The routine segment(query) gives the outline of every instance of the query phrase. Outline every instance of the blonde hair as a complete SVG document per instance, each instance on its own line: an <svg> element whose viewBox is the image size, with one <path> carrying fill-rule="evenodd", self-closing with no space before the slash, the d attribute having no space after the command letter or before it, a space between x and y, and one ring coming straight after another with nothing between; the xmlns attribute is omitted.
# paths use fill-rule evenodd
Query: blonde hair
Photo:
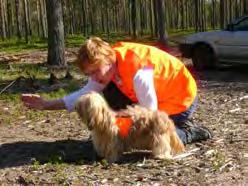
<svg viewBox="0 0 248 186"><path fill-rule="evenodd" d="M87 40L86 40L85 44L82 45L78 52L76 62L82 72L84 72L86 62L88 65L94 67L98 67L103 64L107 64L114 63L116 60L115 52L110 45L110 44L102 40L101 38L97 37L92 37Z"/></svg>

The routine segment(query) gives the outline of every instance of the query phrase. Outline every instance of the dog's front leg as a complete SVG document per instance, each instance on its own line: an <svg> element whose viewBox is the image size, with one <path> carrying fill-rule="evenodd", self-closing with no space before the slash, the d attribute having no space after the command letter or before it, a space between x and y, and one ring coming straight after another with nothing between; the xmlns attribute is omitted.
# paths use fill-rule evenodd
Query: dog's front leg
<svg viewBox="0 0 248 186"><path fill-rule="evenodd" d="M118 161L119 158L122 153L123 148L121 143L119 143L118 139L114 138L116 139L112 139L112 142L108 144L108 148L107 146L105 153L105 156L109 163L113 163L117 161Z"/></svg>
<svg viewBox="0 0 248 186"><path fill-rule="evenodd" d="M155 159L172 159L171 151L170 140L169 136L165 134L163 135L162 135L158 137L158 142L156 139L156 143L153 144L152 152Z"/></svg>
<svg viewBox="0 0 248 186"><path fill-rule="evenodd" d="M119 157L119 154L116 152L113 152L109 153L106 157L106 158L109 163L113 163L117 161Z"/></svg>
<svg viewBox="0 0 248 186"><path fill-rule="evenodd" d="M99 157L104 157L104 147L101 142L101 139L98 139L98 137L99 135L93 131L91 134L93 145L96 152Z"/></svg>

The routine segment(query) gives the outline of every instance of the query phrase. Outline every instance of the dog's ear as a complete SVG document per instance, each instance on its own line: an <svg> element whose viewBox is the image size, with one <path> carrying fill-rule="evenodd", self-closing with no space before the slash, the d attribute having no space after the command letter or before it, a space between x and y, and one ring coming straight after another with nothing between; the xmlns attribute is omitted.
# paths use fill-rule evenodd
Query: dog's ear
<svg viewBox="0 0 248 186"><path fill-rule="evenodd" d="M90 131L91 129L92 131L93 126L92 125L93 122L89 120L91 120L89 110L90 110L88 100L86 96L81 96L77 101L75 105L75 110L78 114L78 115L84 124L86 124Z"/></svg>
<svg viewBox="0 0 248 186"><path fill-rule="evenodd" d="M89 93L89 94L81 96L75 105L75 109L82 120L88 127L91 130L96 127L101 130L106 128L109 123L111 115L111 110L105 100L100 94L96 93Z"/></svg>
<svg viewBox="0 0 248 186"><path fill-rule="evenodd" d="M85 109L86 105L85 100L83 96L82 96L76 101L74 109L75 109L75 110L78 114L81 119L83 119L85 114Z"/></svg>

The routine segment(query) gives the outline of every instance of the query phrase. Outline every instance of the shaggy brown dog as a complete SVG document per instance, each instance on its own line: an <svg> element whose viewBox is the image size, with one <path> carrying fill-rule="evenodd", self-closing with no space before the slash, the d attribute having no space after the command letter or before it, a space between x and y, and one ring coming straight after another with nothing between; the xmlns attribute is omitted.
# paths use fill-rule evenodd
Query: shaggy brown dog
<svg viewBox="0 0 248 186"><path fill-rule="evenodd" d="M173 123L166 113L159 111L153 111L143 107L137 106L129 107L123 112L130 117L122 118L117 118L115 112L109 108L108 104L100 94L93 92L88 94L87 94L80 97L77 102L75 108L81 119L87 126L91 133L94 147L99 156L106 158L110 162L115 162L123 152L132 149L147 150L151 150L154 157L160 159L168 159L172 158L172 154L178 153L184 151L184 146L177 134Z"/></svg>

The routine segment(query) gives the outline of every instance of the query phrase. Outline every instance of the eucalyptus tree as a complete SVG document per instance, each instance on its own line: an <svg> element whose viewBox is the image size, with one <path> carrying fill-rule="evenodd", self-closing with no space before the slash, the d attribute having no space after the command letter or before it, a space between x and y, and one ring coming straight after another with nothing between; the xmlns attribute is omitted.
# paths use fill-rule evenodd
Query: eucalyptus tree
<svg viewBox="0 0 248 186"><path fill-rule="evenodd" d="M65 55L64 33L64 29L62 11L62 7L61 0L46 0L47 15L48 29L48 52L47 63L50 65L62 66L66 66Z"/></svg>

